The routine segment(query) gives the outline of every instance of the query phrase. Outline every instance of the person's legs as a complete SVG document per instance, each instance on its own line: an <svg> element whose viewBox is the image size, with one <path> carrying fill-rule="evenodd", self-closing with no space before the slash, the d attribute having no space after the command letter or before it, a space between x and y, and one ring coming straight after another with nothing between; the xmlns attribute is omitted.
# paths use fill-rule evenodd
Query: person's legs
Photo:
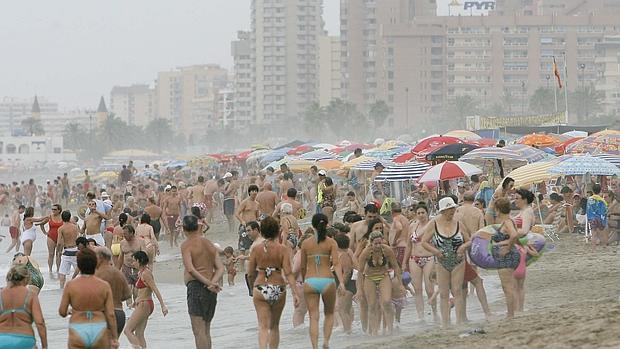
<svg viewBox="0 0 620 349"><path fill-rule="evenodd" d="M392 334L393 330L394 316L394 310L392 302L392 281L389 277L385 277L381 282L379 286L381 300L380 301L382 306L384 323L387 327L388 334Z"/></svg>
<svg viewBox="0 0 620 349"><path fill-rule="evenodd" d="M135 333L139 340L142 347L145 348L147 347L147 343L145 337L145 331L148 321L148 315L136 328ZM144 303L146 302L141 302Z"/></svg>
<svg viewBox="0 0 620 349"><path fill-rule="evenodd" d="M314 349L318 349L318 338L319 316L319 303L320 295L314 292L314 291L310 286L306 285L304 287L304 295L308 309L309 315L309 324L310 322L309 330L312 347Z"/></svg>
<svg viewBox="0 0 620 349"><path fill-rule="evenodd" d="M135 308L124 329L124 333L128 340L134 347L138 347L142 345L140 339L137 335L136 332L139 326L148 319L147 318L150 311L146 308L147 306L146 302L140 302Z"/></svg>
<svg viewBox="0 0 620 349"><path fill-rule="evenodd" d="M300 297L298 306L294 308L293 319L293 327L295 328L303 324L304 324L304 319L307 312L307 307L304 293L303 288L303 284L296 284L297 290Z"/></svg>
<svg viewBox="0 0 620 349"><path fill-rule="evenodd" d="M334 325L334 314L336 298L336 287L335 282L326 287L322 295L322 300L323 300L325 320L324 321L324 342L323 347L328 349L329 345L329 340L330 340Z"/></svg>
<svg viewBox="0 0 620 349"><path fill-rule="evenodd" d="M283 293L277 303L271 307L271 320L269 326L269 349L278 349L280 340L279 326L282 313L286 303L286 293Z"/></svg>
<svg viewBox="0 0 620 349"><path fill-rule="evenodd" d="M378 331L378 324L377 318L380 312L376 311L377 307L377 287L372 280L365 279L363 284L364 290L364 294L367 303L367 307L370 311L368 322L368 329L367 333L372 336L377 335Z"/></svg>
<svg viewBox="0 0 620 349"><path fill-rule="evenodd" d="M439 263L436 270L437 276L437 281L439 290L440 300L441 324L441 329L447 329L450 323L450 304L449 306L450 290L451 274Z"/></svg>
<svg viewBox="0 0 620 349"><path fill-rule="evenodd" d="M333 221L333 217L334 211L333 207L327 206L322 208L322 213L326 215L328 218L328 222L331 224Z"/></svg>
<svg viewBox="0 0 620 349"><path fill-rule="evenodd" d="M63 252L61 247L57 244L55 244L55 252L56 264L56 268L57 274L60 269L60 265L62 253Z"/></svg>
<svg viewBox="0 0 620 349"><path fill-rule="evenodd" d="M483 281L480 277L478 277L473 280L470 282L474 285L478 299L487 319L488 320L492 314L491 313L488 303L486 293L484 288Z"/></svg>
<svg viewBox="0 0 620 349"><path fill-rule="evenodd" d="M351 332L354 316L352 304L352 299L353 295L350 291L346 291L344 296L341 297L340 302L340 315L342 319L343 323L343 328L346 334L350 334Z"/></svg>
<svg viewBox="0 0 620 349"><path fill-rule="evenodd" d="M516 296L515 311L518 312L522 312L524 311L525 291L525 278L521 278L523 279L515 279L516 287Z"/></svg>
<svg viewBox="0 0 620 349"><path fill-rule="evenodd" d="M47 241L48 255L48 269L50 274L52 274L54 262L54 259L56 255L56 243L55 241L48 237L46 243Z"/></svg>
<svg viewBox="0 0 620 349"><path fill-rule="evenodd" d="M465 266L465 262L463 262L455 267L451 274L451 292L454 298L456 313L456 324L458 325L462 324L465 320L465 308L463 303L462 288L464 278Z"/></svg>
<svg viewBox="0 0 620 349"><path fill-rule="evenodd" d="M207 332L209 328L209 324L204 321L203 317L199 316L190 315L190 319L191 323L192 331L195 338L195 344L196 348L206 348L211 349L211 342L210 337Z"/></svg>
<svg viewBox="0 0 620 349"><path fill-rule="evenodd" d="M363 333L368 333L369 328L368 313L368 303L366 297L366 295L362 293L362 294L359 300L358 299L358 303L360 310L360 320L362 328Z"/></svg>
<svg viewBox="0 0 620 349"><path fill-rule="evenodd" d="M507 309L507 318L510 319L514 318L515 306L516 297L514 292L516 287L515 284L515 280L513 276L513 269L508 268L498 269L498 273L501 283L502 287L505 297Z"/></svg>
<svg viewBox="0 0 620 349"><path fill-rule="evenodd" d="M256 312L258 324L259 334L258 339L259 345L259 349L267 349L269 346L270 337L271 317L271 307L265 300L260 292L256 288L253 291L253 301Z"/></svg>
<svg viewBox="0 0 620 349"><path fill-rule="evenodd" d="M419 320L424 321L424 303L423 288L424 276L423 270L413 260L409 260L409 268L411 275L413 286L415 293L415 298L416 310ZM428 297L432 296L432 294Z"/></svg>
<svg viewBox="0 0 620 349"><path fill-rule="evenodd" d="M423 269L424 288L425 288L428 299L432 297L434 293L434 285L430 280L430 276L435 269L435 263L433 259L430 259L425 265ZM434 319L435 322L439 322L437 311L437 302L435 298L431 303L431 306Z"/></svg>

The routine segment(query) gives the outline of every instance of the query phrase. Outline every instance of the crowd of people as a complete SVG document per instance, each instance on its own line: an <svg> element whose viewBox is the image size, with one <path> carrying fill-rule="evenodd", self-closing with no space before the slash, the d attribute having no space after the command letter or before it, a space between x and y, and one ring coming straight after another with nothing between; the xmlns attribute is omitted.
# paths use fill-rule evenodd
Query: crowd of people
<svg viewBox="0 0 620 349"><path fill-rule="evenodd" d="M47 190L33 182L0 185L0 208L6 213L2 224L9 227L11 243L6 252L15 251L13 264L6 277L7 286L0 291L0 348L33 348L35 341L34 322L42 348L47 348L47 333L38 297L44 283L43 273L32 256L33 245L40 234L46 235L48 273L63 291L58 311L61 317L69 316L69 347L100 348L119 347L118 339L123 334L134 348L147 348L146 329L149 317L155 310L154 295L164 316L168 313L165 298L156 285L154 270L162 248L181 251L189 317L197 348L211 348L211 324L217 306L217 295L226 285L234 286L237 274L242 274L257 314L259 348L278 348L280 320L288 296L293 299L293 327L301 326L308 314L311 347L319 348L319 310L323 302L323 347L327 349L334 326L341 326L345 333L351 333L358 308L361 330L370 336L392 333L401 320L411 297L418 323L429 321L425 307L431 307L432 320L444 328L450 327L453 308L457 325L467 322L467 293L474 292L487 319L492 316L480 272L467 253L476 238L492 239L492 249L505 298L508 319L524 309L526 256L539 258L540 252L527 243L527 235L538 226L551 227L557 235L584 233L594 247L616 242L620 219L616 180L582 183L571 178L546 186L538 186L535 192L514 186L514 180L507 176L496 187L484 176L474 176L436 186L410 184L403 199L391 198L389 185L371 180L383 171L383 165L377 162L367 184L354 169L345 176L334 176L313 166L305 173L293 173L286 164L263 171L224 167L199 171L169 170L143 175L131 163L123 167L116 183L94 183L87 172L79 183L71 185L67 174L47 183ZM487 226L494 227L490 238L484 234ZM235 240L237 247L220 245ZM125 309L132 309L128 319Z"/></svg>

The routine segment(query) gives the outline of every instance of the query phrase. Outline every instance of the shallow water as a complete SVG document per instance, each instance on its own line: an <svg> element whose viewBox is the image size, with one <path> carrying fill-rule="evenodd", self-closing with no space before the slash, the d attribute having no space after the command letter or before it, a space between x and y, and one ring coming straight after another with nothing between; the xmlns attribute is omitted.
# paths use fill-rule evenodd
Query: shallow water
<svg viewBox="0 0 620 349"><path fill-rule="evenodd" d="M218 304L211 330L214 348L235 348L241 345L246 348L257 348L257 321L251 298L247 296L247 291L242 276L238 274L236 286L226 287L218 296ZM194 342L187 312L185 286L180 283L164 283L159 280L158 285L169 309L169 314L164 318L156 299L155 310L149 321L146 332L146 336L149 348L164 348L172 344L177 348L194 348ZM45 279L45 285L40 296L48 331L49 348L66 348L68 319L64 319L57 315L61 292L56 279L51 279L47 272L47 250L43 234L39 234L35 244L33 256L39 263ZM307 325L292 330L292 315L293 309L292 298L288 296L281 322L281 348L310 348ZM340 329L335 329L330 344L332 348L343 348L352 345L384 340L383 335L372 339L361 332L359 321L355 321L352 335L347 335ZM404 310L398 332L393 336L407 336L428 328L433 324L422 325L415 323L416 316L413 298L408 298L408 305ZM489 303L496 301L501 295L498 278L495 272L484 273L485 285ZM477 299L473 296L468 299L468 315L471 321L481 320L483 316ZM2 254L0 258L0 275L5 276L14 253ZM180 252L165 253L158 259L171 261L179 258ZM121 348L131 348L125 337L121 336ZM0 243L0 250L5 251L10 242L6 239ZM179 279L182 272L179 268ZM360 313L356 307L356 315Z"/></svg>

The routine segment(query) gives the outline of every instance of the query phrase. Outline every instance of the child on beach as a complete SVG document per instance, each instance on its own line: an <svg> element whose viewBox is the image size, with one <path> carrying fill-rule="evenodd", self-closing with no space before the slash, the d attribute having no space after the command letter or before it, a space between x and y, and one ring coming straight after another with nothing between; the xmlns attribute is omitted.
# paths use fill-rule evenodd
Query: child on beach
<svg viewBox="0 0 620 349"><path fill-rule="evenodd" d="M404 282L401 280L397 280L395 277L392 283L392 303L395 309L395 320L397 324L400 324L402 310L404 309L407 303L406 298L406 292Z"/></svg>
<svg viewBox="0 0 620 349"><path fill-rule="evenodd" d="M364 212L362 204L359 201L356 197L356 196L355 192L351 191L349 191L346 196L346 202L342 210L345 212L352 211L361 214Z"/></svg>
<svg viewBox="0 0 620 349"><path fill-rule="evenodd" d="M234 250L232 246L227 246L224 250L224 259L225 257L224 264L227 272L228 278L228 286L234 286L234 279L237 273L236 266L237 259L234 255Z"/></svg>

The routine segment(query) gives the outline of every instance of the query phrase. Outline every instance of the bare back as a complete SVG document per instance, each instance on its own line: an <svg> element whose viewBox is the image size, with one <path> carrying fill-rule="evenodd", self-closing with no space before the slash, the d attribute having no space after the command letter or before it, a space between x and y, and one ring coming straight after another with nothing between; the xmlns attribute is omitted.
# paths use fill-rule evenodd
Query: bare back
<svg viewBox="0 0 620 349"><path fill-rule="evenodd" d="M216 270L215 259L219 255L217 250L211 241L203 237L194 237L183 242L181 246L181 251L183 256L189 254L193 266L198 273L208 279L212 278ZM184 275L184 280L185 284L193 280L197 280L185 268Z"/></svg>

